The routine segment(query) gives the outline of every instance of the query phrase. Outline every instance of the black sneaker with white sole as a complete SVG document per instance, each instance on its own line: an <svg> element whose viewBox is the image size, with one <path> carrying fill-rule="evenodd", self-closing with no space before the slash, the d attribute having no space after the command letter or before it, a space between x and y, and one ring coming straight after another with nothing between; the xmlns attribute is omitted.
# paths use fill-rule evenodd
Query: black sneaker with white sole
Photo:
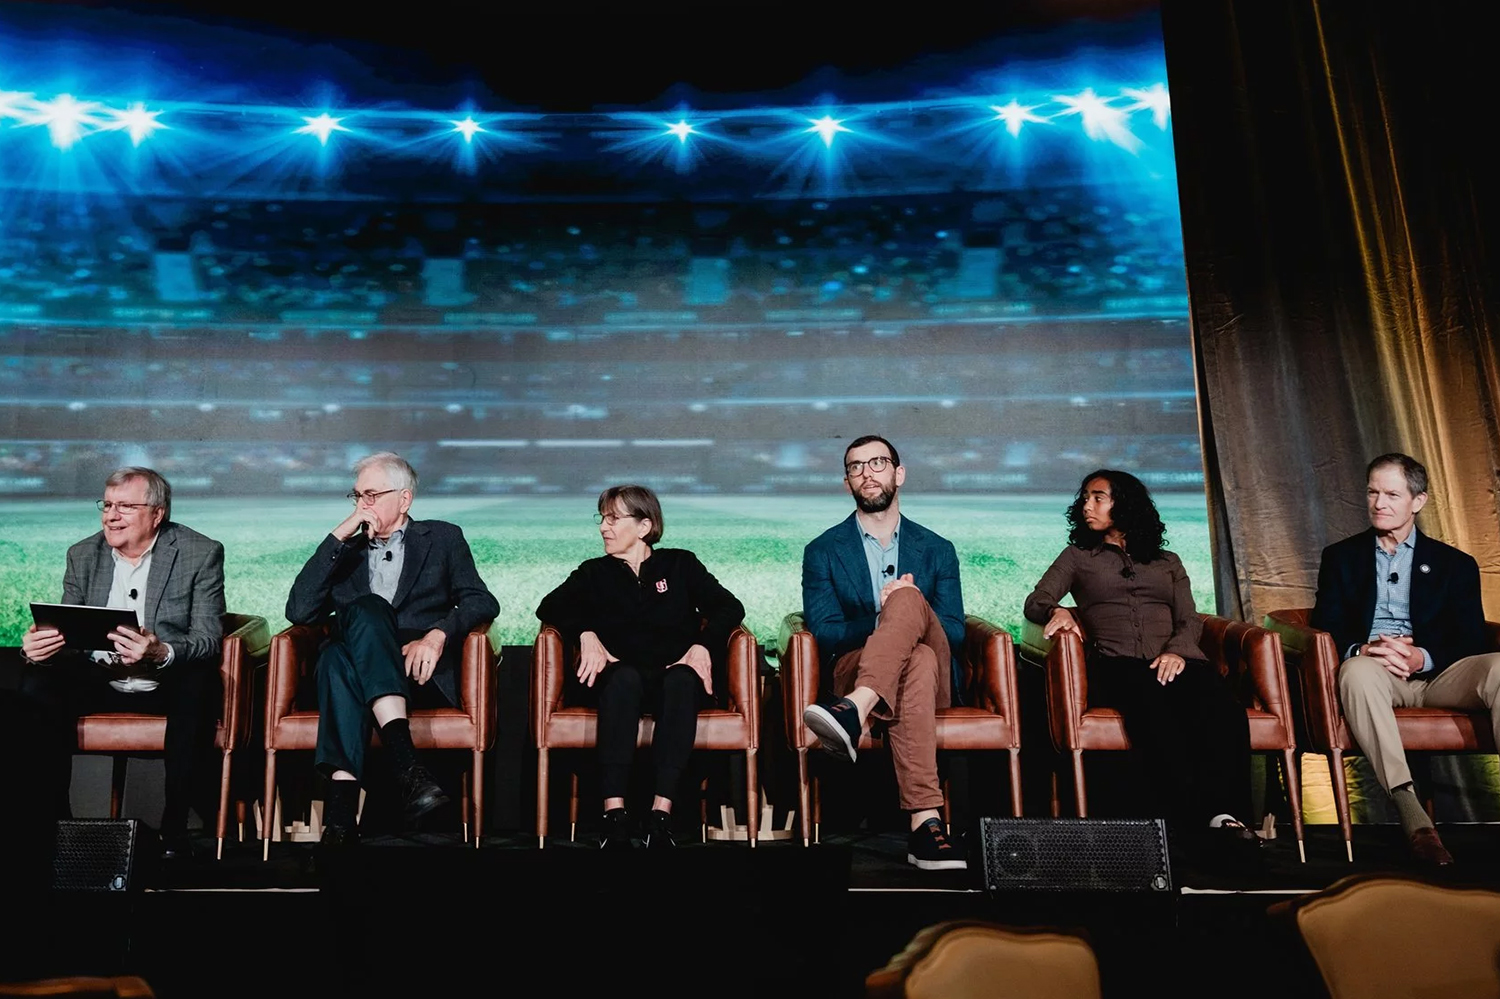
<svg viewBox="0 0 1500 999"><path fill-rule="evenodd" d="M938 818L930 818L909 834L907 862L923 870L967 870L967 863L962 852L950 840Z"/></svg>
<svg viewBox="0 0 1500 999"><path fill-rule="evenodd" d="M836 702L826 707L819 704L812 704L804 710L803 721L817 736L823 749L836 757L853 762L857 760L857 750L862 728L857 707L849 698L841 698Z"/></svg>

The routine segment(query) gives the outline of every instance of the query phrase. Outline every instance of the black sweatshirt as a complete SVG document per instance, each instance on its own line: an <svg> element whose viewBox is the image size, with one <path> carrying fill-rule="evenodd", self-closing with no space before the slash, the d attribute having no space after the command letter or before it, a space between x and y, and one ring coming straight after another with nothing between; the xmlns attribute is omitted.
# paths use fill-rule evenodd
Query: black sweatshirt
<svg viewBox="0 0 1500 999"><path fill-rule="evenodd" d="M730 633L743 621L744 608L740 601L717 581L692 552L680 549L656 549L641 565L638 578L623 559L608 555L584 561L566 580L543 599L536 612L542 623L554 626L575 649L582 632L593 631L609 652L620 660L638 666L666 666L678 662L690 646L701 643L717 662L722 661Z"/></svg>

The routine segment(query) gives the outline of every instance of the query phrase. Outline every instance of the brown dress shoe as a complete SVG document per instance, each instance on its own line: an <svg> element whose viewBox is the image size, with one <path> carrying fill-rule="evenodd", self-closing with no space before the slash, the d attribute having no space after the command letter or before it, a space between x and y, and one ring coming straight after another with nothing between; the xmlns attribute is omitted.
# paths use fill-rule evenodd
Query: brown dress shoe
<svg viewBox="0 0 1500 999"><path fill-rule="evenodd" d="M1422 866L1445 866L1453 864L1453 858L1443 845L1435 829L1430 826L1415 830L1409 837L1409 843L1413 856Z"/></svg>

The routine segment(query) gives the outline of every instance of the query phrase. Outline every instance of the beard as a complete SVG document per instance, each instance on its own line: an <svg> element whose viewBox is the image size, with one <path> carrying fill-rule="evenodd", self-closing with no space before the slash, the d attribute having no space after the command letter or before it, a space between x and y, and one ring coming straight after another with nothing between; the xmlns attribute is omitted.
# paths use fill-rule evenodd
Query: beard
<svg viewBox="0 0 1500 999"><path fill-rule="evenodd" d="M879 492L873 495L868 495L862 490L854 494L857 507L860 511L868 514L881 513L888 509L895 498L896 490L894 486L888 488L882 486Z"/></svg>

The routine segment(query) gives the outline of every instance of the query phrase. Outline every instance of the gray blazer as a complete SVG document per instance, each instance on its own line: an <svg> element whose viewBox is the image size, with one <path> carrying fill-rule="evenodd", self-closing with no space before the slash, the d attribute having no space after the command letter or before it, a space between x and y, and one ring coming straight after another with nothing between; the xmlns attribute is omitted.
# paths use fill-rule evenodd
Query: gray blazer
<svg viewBox="0 0 1500 999"><path fill-rule="evenodd" d="M224 584L224 549L221 543L169 520L161 525L154 548L143 608L143 626L174 649L173 669L186 665L220 662L222 642L222 616L225 611ZM107 605L114 578L114 561L102 530L70 547L67 552L62 603L102 606Z"/></svg>
<svg viewBox="0 0 1500 999"><path fill-rule="evenodd" d="M434 520L408 522L402 571L392 603L400 631L425 632L437 627L447 639L432 679L452 705L458 706L456 672L466 634L475 627L493 621L499 612L498 603L479 575L466 539L455 524ZM370 591L366 541L341 542L331 534L326 537L296 577L286 604L286 618L296 625L316 624Z"/></svg>

